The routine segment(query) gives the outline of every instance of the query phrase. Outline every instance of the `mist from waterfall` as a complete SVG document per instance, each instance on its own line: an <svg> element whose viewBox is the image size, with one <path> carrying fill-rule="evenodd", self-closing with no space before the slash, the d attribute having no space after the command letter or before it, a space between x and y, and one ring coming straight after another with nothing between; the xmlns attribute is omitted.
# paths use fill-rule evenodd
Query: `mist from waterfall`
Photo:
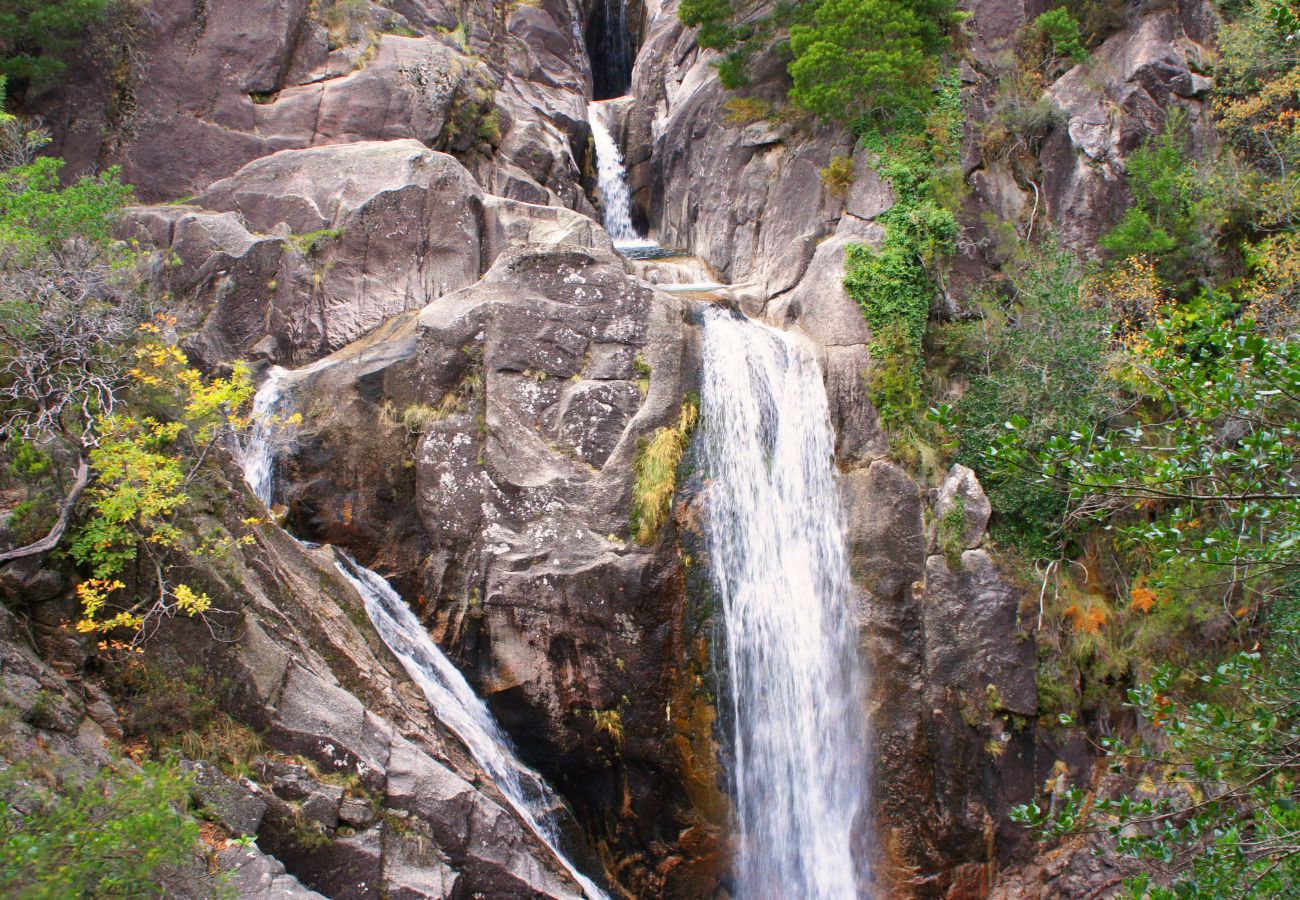
<svg viewBox="0 0 1300 900"><path fill-rule="evenodd" d="M739 827L737 897L827 900L868 895L869 873L853 825L864 814L868 788L864 689L850 598L844 521L833 458L834 439L821 372L814 355L792 337L720 308L705 311L701 414L694 450L705 482L705 540L712 579L721 603L723 634L718 650L726 694L732 747L732 789Z"/></svg>
<svg viewBox="0 0 1300 900"><path fill-rule="evenodd" d="M360 565L343 551L333 548L337 570L357 589L376 632L424 694L434 716L457 736L480 767L486 772L519 817L548 848L591 900L605 900L606 894L576 868L559 847L561 843L555 820L563 804L540 776L518 759L508 738L471 686L436 644L401 597L382 576ZM272 366L253 400L254 425L241 452L244 478L256 496L270 509L276 498L275 459L292 426L287 424L293 406L291 388L302 376L330 365L328 359L294 371Z"/></svg>
<svg viewBox="0 0 1300 900"><path fill-rule="evenodd" d="M617 246L648 244L638 233L631 220L631 204L622 154L604 119L604 109L601 103L591 103L588 107L588 115L592 130L597 163L597 174L603 209L603 225Z"/></svg>

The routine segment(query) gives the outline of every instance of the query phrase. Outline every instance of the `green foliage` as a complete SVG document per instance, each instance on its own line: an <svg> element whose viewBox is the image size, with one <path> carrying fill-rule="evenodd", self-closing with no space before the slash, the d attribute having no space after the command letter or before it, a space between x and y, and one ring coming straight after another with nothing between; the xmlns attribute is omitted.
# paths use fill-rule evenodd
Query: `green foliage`
<svg viewBox="0 0 1300 900"><path fill-rule="evenodd" d="M988 457L1002 467L1015 466L1065 490L1090 518L1110 523L1153 557L1155 585L1184 589L1202 572L1205 580L1230 585L1229 596L1245 602L1273 589L1270 574L1300 566L1300 498L1292 488L1300 452L1300 343L1257 333L1250 320L1227 321L1211 317L1188 324L1176 318L1159 320L1149 333L1149 344L1128 362L1134 369L1128 383L1146 393L1150 422L1112 431L1092 427L1051 437L1035 452L1023 436L1033 427L1022 417L1012 417L1008 430L991 445ZM1128 522L1125 513L1142 513Z"/></svg>
<svg viewBox="0 0 1300 900"><path fill-rule="evenodd" d="M64 70L66 64L63 57L78 47L87 28L105 20L110 0L0 0L0 74L18 81L45 83Z"/></svg>
<svg viewBox="0 0 1300 900"><path fill-rule="evenodd" d="M291 235L288 240L297 251L304 255L312 255L340 238L344 230L340 228L329 228L301 234Z"/></svg>
<svg viewBox="0 0 1300 900"><path fill-rule="evenodd" d="M125 762L107 766L85 784L46 785L38 768L24 760L0 773L0 894L37 900L90 897L158 895L162 890L161 877L191 860L198 836L198 825L187 814L189 784L171 767L148 763L135 772Z"/></svg>
<svg viewBox="0 0 1300 900"><path fill-rule="evenodd" d="M1012 818L1030 826L1044 839L1098 826L1106 828L1119 852L1143 861L1170 883L1165 887L1144 874L1128 882L1128 897L1160 899L1294 896L1300 888L1300 812L1297 755L1300 742L1300 607L1293 593L1274 607L1261 650L1244 651L1207 670L1180 670L1164 664L1148 680L1128 692L1128 704L1146 724L1145 735L1126 741L1112 736L1101 740L1105 760L1116 775L1159 769L1164 784L1136 788L1090 802L1078 788L1067 792L1054 810L1033 802L1012 810ZM1195 698L1179 700L1191 684L1195 686Z"/></svg>
<svg viewBox="0 0 1300 900"><path fill-rule="evenodd" d="M1044 12L1031 24L1031 30L1049 44L1053 55L1060 58L1065 58L1075 63L1083 62L1089 56L1084 45L1080 25L1067 8L1062 7Z"/></svg>
<svg viewBox="0 0 1300 900"><path fill-rule="evenodd" d="M963 496L958 494L938 522L936 529L937 543L951 570L958 571L961 567L961 555L965 548L964 539L967 526L965 501ZM991 704L991 711L996 711L1001 703Z"/></svg>
<svg viewBox="0 0 1300 900"><path fill-rule="evenodd" d="M732 46L747 34L743 28L733 27L731 23L734 12L732 0L682 0L679 10L679 16L684 24L701 29L696 39L699 46L706 49L725 49Z"/></svg>
<svg viewBox="0 0 1300 900"><path fill-rule="evenodd" d="M989 292L977 302L983 314L979 319L948 325L943 336L948 350L958 361L969 382L955 409L954 429L962 438L957 460L977 470L994 510L993 535L1037 555L1056 557L1066 505L1063 495L1052 486L989 465L987 455L1006 432L1005 422L1024 411L1032 411L1033 419L1022 435L1025 447L1043 448L1053 436L1089 431L1111 411L1113 389L1107 376L1107 339L1102 311L1086 303L1081 295L1082 271L1073 256L1050 241L1008 266L1005 298Z"/></svg>
<svg viewBox="0 0 1300 900"><path fill-rule="evenodd" d="M877 169L893 188L897 203L879 218L887 230L881 248L850 244L846 249L844 288L860 307L873 333L872 354L875 366L868 378L876 407L886 427L898 431L918 428L925 399L920 374L923 342L936 287L931 274L952 250L957 228L954 214L947 206L944 176L955 155L960 133L960 90L954 79L946 78L933 108L924 120L885 134L873 128L862 141L877 154Z"/></svg>
<svg viewBox="0 0 1300 900"><path fill-rule="evenodd" d="M633 487L631 529L636 540L643 544L651 544L655 539L659 530L668 519L676 487L677 469L698 420L698 400L692 396L683 401L677 425L660 428L650 438L641 440L634 465L635 481Z"/></svg>
<svg viewBox="0 0 1300 900"><path fill-rule="evenodd" d="M811 24L791 26L790 43L794 58L788 69L793 80L790 96L795 104L826 119L849 124L865 116L893 117L924 105L937 71L935 57L946 45L955 10L951 0L825 0L818 6Z"/></svg>
<svg viewBox="0 0 1300 900"><path fill-rule="evenodd" d="M1165 130L1129 156L1126 162L1134 204L1116 226L1100 240L1099 245L1121 259L1148 257L1155 261L1157 270L1163 281L1181 295L1188 296L1209 277L1208 264L1213 261L1213 242L1224 215L1217 207L1219 199L1206 191L1207 177L1191 160L1188 147L1189 131L1185 115L1176 110L1170 113Z"/></svg>
<svg viewBox="0 0 1300 900"><path fill-rule="evenodd" d="M65 188L60 185L59 172L63 165L62 159L42 157L27 165L0 171L0 250L7 248L25 256L41 251L56 250L73 237L98 242L108 240L119 210L131 198L131 189L120 182L118 169L113 168L97 176L85 176Z"/></svg>

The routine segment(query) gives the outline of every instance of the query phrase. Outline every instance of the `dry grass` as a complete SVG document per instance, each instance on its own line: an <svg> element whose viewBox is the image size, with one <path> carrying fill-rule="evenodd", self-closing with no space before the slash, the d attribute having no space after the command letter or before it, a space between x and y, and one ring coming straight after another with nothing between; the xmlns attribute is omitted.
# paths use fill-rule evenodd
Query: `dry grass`
<svg viewBox="0 0 1300 900"><path fill-rule="evenodd" d="M632 529L636 540L643 544L652 543L663 524L667 521L676 487L676 473L687 443L698 419L698 405L694 398L687 398L683 403L677 425L659 429L641 445L635 464L636 479L633 490Z"/></svg>

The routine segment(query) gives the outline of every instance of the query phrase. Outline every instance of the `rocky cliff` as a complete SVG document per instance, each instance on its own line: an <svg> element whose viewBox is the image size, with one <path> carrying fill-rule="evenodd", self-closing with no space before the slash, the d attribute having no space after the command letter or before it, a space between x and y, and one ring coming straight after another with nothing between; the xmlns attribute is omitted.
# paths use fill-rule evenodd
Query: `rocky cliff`
<svg viewBox="0 0 1300 900"><path fill-rule="evenodd" d="M526 759L571 805L572 855L620 896L718 897L726 890L728 804L709 645L713 610L690 548L699 524L689 488L653 542L638 543L629 527L638 443L675 421L698 376L698 303L660 290L612 245L596 218L587 104L611 60L604 5L566 0L490 4L420 0L357 4L330 18L305 0L158 0L115 26L111 67L93 47L61 87L25 97L75 171L118 163L144 204L129 211L121 234L159 249L158 284L170 294L191 356L213 371L240 359L292 367L318 363L293 392L304 421L278 462L286 528L302 539L340 546L392 581L489 704ZM893 192L845 131L800 120L737 122L708 52L678 20L676 0L627 5L635 63L617 125L638 220L663 244L698 257L744 312L807 337L821 358L836 433L862 645L871 673L873 855L880 896L981 896L1027 849L1005 810L1032 793L1062 755L1087 774L1076 736L1037 727L1034 632L1022 592L1002 574L984 539L990 505L969 469L919 475L894 462L866 388L872 333L842 285L847 244L879 244ZM200 778L227 829L257 835L259 850L224 854L246 894L410 897L575 896L578 887L510 810L392 660L328 558L267 523L227 571L207 573L230 627L216 642L181 622L162 629L151 649L172 674L197 666L221 681L220 708L266 741L260 783ZM1213 14L1202 1L1128 4L1091 60L1057 74L1042 90L1058 112L1029 152L1009 154L978 140L979 124L995 114L1005 49L1039 5L1031 0L974 0L961 76L967 123L960 161L968 195L959 255L934 315L962 315L968 287L996 277L1001 260L988 215L1025 233L1048 225L1085 253L1124 203L1123 158L1181 105L1206 141L1203 62L1213 41ZM10 569L4 641L7 701L29 714L38 685L60 698L58 720L21 726L21 740L49 742L93 766L102 737L123 731L80 651L53 627L67 615L67 587L53 572ZM774 103L787 87L782 59L761 60L745 96ZM820 177L834 156L852 157L853 185L838 195ZM966 521L957 547L940 547L936 524L958 503ZM46 658L72 658L76 672L55 672L20 634L17 619L37 623L35 646ZM228 521L256 508L232 474ZM1046 877L1024 896L1067 896ZM346 791L310 767L356 775ZM301 841L304 816L323 839Z"/></svg>

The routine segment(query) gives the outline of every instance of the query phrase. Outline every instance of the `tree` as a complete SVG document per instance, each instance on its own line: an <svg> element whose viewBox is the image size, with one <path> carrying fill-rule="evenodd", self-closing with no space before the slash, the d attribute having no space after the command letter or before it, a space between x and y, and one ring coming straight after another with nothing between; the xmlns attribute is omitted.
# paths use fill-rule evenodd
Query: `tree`
<svg viewBox="0 0 1300 900"><path fill-rule="evenodd" d="M24 83L47 81L65 69L63 55L76 48L87 27L105 20L109 7L109 0L0 0L0 74Z"/></svg>
<svg viewBox="0 0 1300 900"><path fill-rule="evenodd" d="M946 46L948 30L955 16L952 0L826 0L817 9L812 24L791 26L790 41L794 59L788 67L794 82L790 95L794 103L827 119L849 124L863 116L890 115L922 105L938 73L935 56Z"/></svg>
<svg viewBox="0 0 1300 900"><path fill-rule="evenodd" d="M243 413L253 393L248 368L238 363L226 378L206 378L192 368L175 342L175 319L156 316L141 268L146 258L132 246L112 240L112 227L130 192L113 170L60 186L60 159L34 158L19 150L18 165L0 171L0 440L29 498L60 490L57 513L44 537L0 553L0 563L50 552L61 542L78 512L84 516L68 549L73 560L89 568L92 576L77 587L83 610L78 630L104 636L106 648L134 649L161 620L178 613L204 617L212 601L179 577L188 559L220 554L246 538L223 533L199 534L190 514L188 489L217 445L232 443L235 433L249 424ZM4 131L0 135L31 134L20 127Z"/></svg>

